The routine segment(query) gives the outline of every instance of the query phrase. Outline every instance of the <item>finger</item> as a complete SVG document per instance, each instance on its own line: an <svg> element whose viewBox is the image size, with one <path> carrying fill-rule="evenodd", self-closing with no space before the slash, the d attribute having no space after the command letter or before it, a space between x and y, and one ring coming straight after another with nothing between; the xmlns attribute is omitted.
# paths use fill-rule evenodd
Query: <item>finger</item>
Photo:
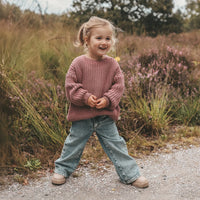
<svg viewBox="0 0 200 200"><path fill-rule="evenodd" d="M95 100L98 99L94 96L93 95L91 100L94 105L96 105L97 101Z"/></svg>
<svg viewBox="0 0 200 200"><path fill-rule="evenodd" d="M102 102L102 98L101 98L96 101L97 103L98 104Z"/></svg>
<svg viewBox="0 0 200 200"><path fill-rule="evenodd" d="M92 103L92 105L96 106L97 104L95 100L94 100L90 103Z"/></svg>
<svg viewBox="0 0 200 200"><path fill-rule="evenodd" d="M96 103L96 108L101 108L102 107L102 103L98 103L97 105Z"/></svg>
<svg viewBox="0 0 200 200"><path fill-rule="evenodd" d="M97 109L101 109L103 107L101 105L97 105L96 107Z"/></svg>
<svg viewBox="0 0 200 200"><path fill-rule="evenodd" d="M89 106L93 108L94 107L96 107L96 104L92 103L91 102Z"/></svg>
<svg viewBox="0 0 200 200"><path fill-rule="evenodd" d="M91 96L94 101L98 100L97 99L97 97L93 95Z"/></svg>
<svg viewBox="0 0 200 200"><path fill-rule="evenodd" d="M99 102L96 106L97 109L99 109L103 108L103 103L101 102Z"/></svg>

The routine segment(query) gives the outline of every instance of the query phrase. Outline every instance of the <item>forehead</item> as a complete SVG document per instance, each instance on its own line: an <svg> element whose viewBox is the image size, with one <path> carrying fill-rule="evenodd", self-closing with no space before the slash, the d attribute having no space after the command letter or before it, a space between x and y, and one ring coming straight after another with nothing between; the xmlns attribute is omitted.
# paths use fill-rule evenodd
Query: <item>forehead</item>
<svg viewBox="0 0 200 200"><path fill-rule="evenodd" d="M91 31L91 35L107 35L112 36L112 32L113 32L111 27L108 25L104 26L101 26L92 28Z"/></svg>

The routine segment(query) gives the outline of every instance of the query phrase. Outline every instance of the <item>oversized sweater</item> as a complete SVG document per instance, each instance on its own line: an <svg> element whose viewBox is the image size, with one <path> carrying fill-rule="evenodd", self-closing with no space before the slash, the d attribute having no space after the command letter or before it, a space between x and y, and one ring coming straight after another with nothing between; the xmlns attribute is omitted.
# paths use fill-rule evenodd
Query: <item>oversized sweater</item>
<svg viewBox="0 0 200 200"><path fill-rule="evenodd" d="M85 55L83 55L78 57L73 60L68 71L66 75L65 86L65 90L67 98L70 102L70 104L67 116L68 121L77 121L92 118L97 116L104 115L110 116L114 121L118 120L120 112L119 103L124 91L124 77L119 65L112 57L107 56L103 59L98 61L89 58ZM103 109L98 109L89 107L88 103L88 99L90 95L94 95L98 98L104 97L107 101L107 106Z"/></svg>

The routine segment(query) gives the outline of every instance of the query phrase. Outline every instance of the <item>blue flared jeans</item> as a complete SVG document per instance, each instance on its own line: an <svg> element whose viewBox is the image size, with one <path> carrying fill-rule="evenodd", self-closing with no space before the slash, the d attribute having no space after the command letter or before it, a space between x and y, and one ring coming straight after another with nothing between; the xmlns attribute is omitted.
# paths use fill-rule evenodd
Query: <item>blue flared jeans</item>
<svg viewBox="0 0 200 200"><path fill-rule="evenodd" d="M107 116L97 116L97 117L85 120L78 121L72 122L72 126L70 130L70 134L67 137L64 144L60 158L55 161L55 172L64 176L69 177L74 171L79 163L82 153L87 142L93 132L95 132L104 150L114 165L117 173L121 181L126 184L132 183L134 181L140 176L139 168L135 161L135 159L128 154L126 143L123 138L119 134L115 122L111 118Z"/></svg>

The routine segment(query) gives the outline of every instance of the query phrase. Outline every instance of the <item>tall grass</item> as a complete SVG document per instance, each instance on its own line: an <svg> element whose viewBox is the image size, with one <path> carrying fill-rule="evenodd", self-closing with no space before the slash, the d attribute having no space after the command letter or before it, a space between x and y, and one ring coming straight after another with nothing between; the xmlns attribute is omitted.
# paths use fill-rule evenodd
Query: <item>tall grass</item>
<svg viewBox="0 0 200 200"><path fill-rule="evenodd" d="M72 42L75 38L74 34L67 29L68 28L63 28L59 25L52 30L48 28L44 29L29 29L25 27L19 27L14 25L10 25L5 22L0 22L1 29L0 34L0 61L6 65L10 69L19 71L22 73L26 74L34 70L38 72L42 77L45 73L49 73L49 70L51 70L51 65L47 62L51 62L52 57L57 61L60 67L56 70L61 72L65 74L74 57L81 53L81 49L77 49L74 47Z"/></svg>
<svg viewBox="0 0 200 200"><path fill-rule="evenodd" d="M39 145L44 148L54 150L58 147L62 147L62 145L67 134L66 131L67 129L66 120L63 120L64 113L59 116L60 109L58 103L58 94L55 90L54 85L51 89L52 93L51 97L48 96L48 91L42 95L46 95L49 101L52 97L54 100L50 107L52 109L48 111L48 113L52 112L52 116L48 116L48 119L45 119L43 110L37 104L34 100L32 100L28 94L28 90L26 90L27 94L17 86L3 71L1 65L1 71L0 75L2 83L6 86L7 91L3 94L9 103L8 109L14 110L15 114L10 116L4 108L3 113L7 114L6 118L2 114L1 118L3 121L1 121L1 133L0 135L2 139L1 142L2 144L0 149L1 161L5 161L0 165L5 165L9 163L14 159L16 161L13 163L22 165L25 161L22 155L21 156L22 152L25 152L33 154L35 150L32 150ZM5 120L9 120L9 123L3 124ZM7 104L8 102L3 103ZM20 157L23 159L19 159Z"/></svg>
<svg viewBox="0 0 200 200"><path fill-rule="evenodd" d="M50 30L38 30L21 28L1 22L2 27L0 34L0 72L2 96L1 107L4 111L1 115L1 120L6 115L6 119L1 121L1 131L0 135L2 144L0 149L1 153L1 165L12 162L22 165L26 158L18 159L21 153L25 151L29 153L35 152L34 145L40 144L42 148L52 149L55 153L56 149L61 148L68 131L70 123L66 123L66 110L67 104L63 91L65 74L73 58L74 51L77 55L77 50L73 50L71 40L71 34L62 29L63 33L54 33ZM58 77L55 76L55 71L52 71L51 65L52 61L51 58L52 54L59 64L56 70ZM56 34L63 35L59 40L56 36ZM12 116L10 114L9 109L16 114ZM71 51L64 51L69 48ZM7 123L2 123L5 121L10 121ZM63 44L61 48L61 43Z"/></svg>
<svg viewBox="0 0 200 200"><path fill-rule="evenodd" d="M18 97L18 102L20 105L20 110L17 111L22 115L23 115L30 120L29 124L30 123L37 134L36 136L37 136L40 142L45 145L51 145L51 143L57 143L62 145L63 143L63 137L66 137L66 132L59 127L62 124L57 121L57 125L56 130L52 130L48 125L46 122L31 103L31 101L27 99L25 95L23 95L22 91L6 76L4 74L4 85L5 83L10 91L8 94L11 96L15 96ZM55 120L58 119L55 116Z"/></svg>
<svg viewBox="0 0 200 200"><path fill-rule="evenodd" d="M137 120L140 121L141 126L139 127L140 131L141 132L142 132L146 135L150 134L151 135L161 135L168 127L171 121L171 117L169 114L171 110L170 106L169 108L167 93L163 92L160 94L155 94L155 96L152 95L150 101L142 97L138 98L134 98L134 96L130 95L131 104L132 108L135 113Z"/></svg>
<svg viewBox="0 0 200 200"><path fill-rule="evenodd" d="M200 120L199 122L200 116L200 102L199 98L190 98L183 102L180 102L180 105L177 104L178 106L177 112L175 113L174 114L174 118L176 119L177 123L184 124L187 126L191 126L200 125Z"/></svg>

